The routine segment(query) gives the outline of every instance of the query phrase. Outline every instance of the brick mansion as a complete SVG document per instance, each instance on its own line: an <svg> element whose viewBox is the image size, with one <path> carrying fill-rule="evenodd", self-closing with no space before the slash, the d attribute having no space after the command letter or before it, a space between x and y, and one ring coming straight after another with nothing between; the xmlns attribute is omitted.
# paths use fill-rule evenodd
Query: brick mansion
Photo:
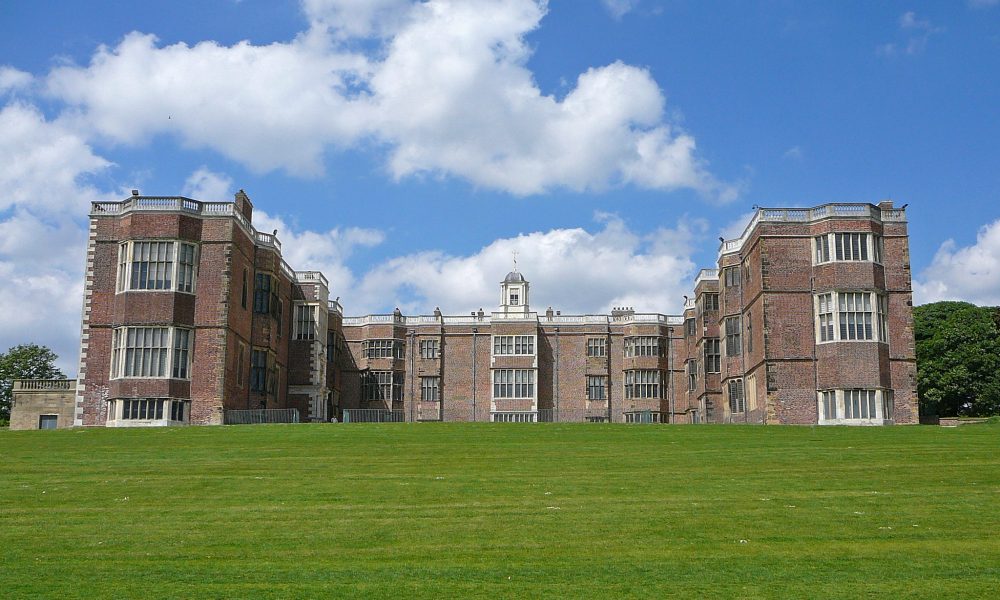
<svg viewBox="0 0 1000 600"><path fill-rule="evenodd" d="M916 375L906 211L888 202L757 209L740 238L722 241L716 266L699 272L681 315L669 315L618 308L607 314L569 315L532 306L530 280L515 269L498 282L498 307L461 314L404 315L399 312L345 317L322 272L295 270L284 261L278 236L254 229L251 200L241 190L232 202L203 202L181 197L132 196L121 201L91 203L79 376L61 426L126 426L224 423L229 411L294 410L299 421L363 420L528 422L545 421L886 425L917 423Z"/></svg>

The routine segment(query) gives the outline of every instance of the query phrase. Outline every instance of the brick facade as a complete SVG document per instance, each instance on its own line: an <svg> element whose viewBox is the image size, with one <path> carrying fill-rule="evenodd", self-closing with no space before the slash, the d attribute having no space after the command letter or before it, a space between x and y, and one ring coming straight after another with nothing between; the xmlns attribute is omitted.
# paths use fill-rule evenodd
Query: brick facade
<svg viewBox="0 0 1000 600"><path fill-rule="evenodd" d="M878 424L918 422L906 213L888 203L826 205L810 209L759 209L740 239L722 241L717 268L700 272L681 316L638 312L626 307L601 315L562 315L557 311L531 312L529 282L515 270L502 281L499 310L462 316L393 314L344 317L338 301L330 301L327 281L318 271L295 272L283 261L278 237L253 229L251 200L241 191L232 203L203 203L184 198L133 196L121 202L97 202L92 206L75 419L79 425L221 424L226 410L296 408L303 420L510 421L590 421L699 423ZM173 347L153 353L172 372L155 376L135 358L141 350L114 340L152 328L168 333L170 343L183 345L185 331L193 335L187 371L177 371L185 356ZM167 266L181 277L179 251L192 246L197 254L193 290L181 290L179 278L164 289L136 289L135 273ZM151 242L167 242L176 256L159 267L136 254ZM149 399L166 402L162 416L156 404L136 404ZM831 328L820 337L821 317Z"/></svg>

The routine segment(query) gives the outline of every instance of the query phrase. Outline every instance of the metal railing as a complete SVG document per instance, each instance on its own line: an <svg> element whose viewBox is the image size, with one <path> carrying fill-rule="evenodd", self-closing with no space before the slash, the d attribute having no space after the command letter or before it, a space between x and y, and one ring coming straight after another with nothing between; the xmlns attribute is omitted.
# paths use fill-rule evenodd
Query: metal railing
<svg viewBox="0 0 1000 600"><path fill-rule="evenodd" d="M343 423L362 423L403 422L406 420L404 410L372 409L343 409Z"/></svg>
<svg viewBox="0 0 1000 600"><path fill-rule="evenodd" d="M300 422L298 409L291 408L289 409L261 409L239 410L226 410L224 413L224 424L229 425L258 424L281 423L298 423Z"/></svg>

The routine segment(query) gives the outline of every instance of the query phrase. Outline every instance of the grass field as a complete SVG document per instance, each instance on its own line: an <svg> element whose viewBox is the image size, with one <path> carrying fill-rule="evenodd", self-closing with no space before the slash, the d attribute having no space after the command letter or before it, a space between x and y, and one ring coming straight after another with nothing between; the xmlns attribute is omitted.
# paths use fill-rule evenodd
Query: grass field
<svg viewBox="0 0 1000 600"><path fill-rule="evenodd" d="M960 598L1000 597L1000 426L852 428L558 424L344 424L35 432L0 431L0 597L242 598L348 597L607 597Z"/></svg>

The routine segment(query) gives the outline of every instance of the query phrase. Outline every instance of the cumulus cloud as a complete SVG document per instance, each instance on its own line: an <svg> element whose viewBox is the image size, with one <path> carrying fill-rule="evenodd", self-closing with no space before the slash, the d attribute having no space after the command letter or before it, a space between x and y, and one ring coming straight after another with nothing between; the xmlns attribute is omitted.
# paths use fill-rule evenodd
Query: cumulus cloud
<svg viewBox="0 0 1000 600"><path fill-rule="evenodd" d="M32 75L9 66L4 65L0 65L0 94L27 88L33 83L34 79Z"/></svg>
<svg viewBox="0 0 1000 600"><path fill-rule="evenodd" d="M187 177L182 189L182 195L194 199L204 201L230 201L233 182L229 176L211 171L207 167L203 166Z"/></svg>
<svg viewBox="0 0 1000 600"><path fill-rule="evenodd" d="M664 94L647 70L619 62L586 70L562 98L542 93L527 65L532 52L524 37L539 26L547 7L539 0L431 0L427 2L338 0L307 0L302 4L311 27L289 42L257 46L245 41L228 47L212 42L160 46L154 36L131 32L115 47L101 46L86 66L59 66L44 79L47 93L70 106L81 128L118 143L141 144L158 135L171 135L187 146L212 149L259 172L281 169L296 175L319 175L326 152L375 147L386 153L387 170L396 178L423 174L463 178L473 184L523 195L543 193L554 188L586 191L627 184L657 190L693 189L713 199L730 200L738 189L717 180L697 153L695 138L668 121Z"/></svg>
<svg viewBox="0 0 1000 600"><path fill-rule="evenodd" d="M390 259L372 269L360 278L344 309L353 314L388 310L397 305L408 314L429 313L437 305L446 313L461 314L483 307L487 311L495 309L499 302L499 282L512 267L512 252L517 251L519 269L531 282L531 306L542 312L548 305L567 313L605 312L615 306L628 305L647 312L676 312L680 310L683 294L687 293L695 268L691 255L691 240L704 232L705 224L699 221L683 221L673 228L661 228L647 235L639 235L615 215L598 214L599 229L592 232L582 228L554 229L495 240L471 255L452 255L437 251L420 252Z"/></svg>
<svg viewBox="0 0 1000 600"><path fill-rule="evenodd" d="M86 183L87 178L108 168L112 163L95 153L85 139L62 121L50 121L34 106L18 103L12 103L0 109L0 182L0 211L19 205L28 206L34 211L57 213L65 209L78 210L99 196L94 187Z"/></svg>
<svg viewBox="0 0 1000 600"><path fill-rule="evenodd" d="M282 243L283 255L286 261L296 270L319 270L328 278L331 292L334 297L344 295L346 290L352 290L356 282L355 277L347 262L357 249L378 246L386 238L382 230L352 227L348 228L335 228L325 231L302 230L289 224L279 216L273 216L261 211L255 211L253 220L255 227L262 231L270 232L276 230Z"/></svg>
<svg viewBox="0 0 1000 600"><path fill-rule="evenodd" d="M960 248L952 239L942 244L929 267L922 272L920 278L914 282L914 292L916 300L920 304L942 300L962 300L979 304L1000 305L1000 219L982 227L978 232L976 244Z"/></svg>
<svg viewBox="0 0 1000 600"><path fill-rule="evenodd" d="M69 375L77 368L86 230L84 220L90 201L105 198L107 194L91 182L93 178L106 172L112 163L98 155L84 139L62 120L49 121L35 106L14 102L0 109L0 184L4 192L0 197L0 277L5 282L0 291L0 341L0 351L19 343L34 342L48 345L60 356L59 365Z"/></svg>

